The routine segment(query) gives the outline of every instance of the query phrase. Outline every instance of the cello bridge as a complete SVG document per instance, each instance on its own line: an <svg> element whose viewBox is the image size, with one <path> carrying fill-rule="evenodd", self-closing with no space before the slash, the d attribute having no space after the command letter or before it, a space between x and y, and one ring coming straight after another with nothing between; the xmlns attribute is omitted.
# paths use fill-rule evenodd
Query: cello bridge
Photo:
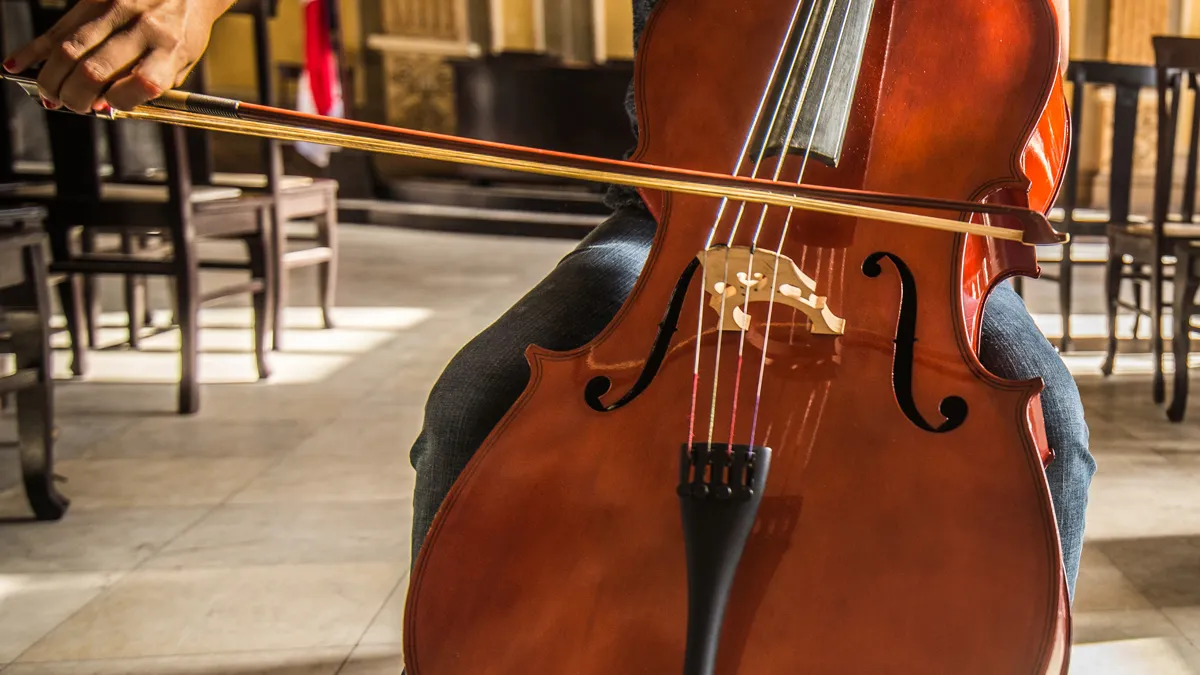
<svg viewBox="0 0 1200 675"><path fill-rule="evenodd" d="M801 312L811 321L811 333L823 335L844 335L845 320L834 314L827 305L827 297L816 294L816 282L800 270L793 260L782 254L759 248L717 246L697 255L703 267L705 289L711 296L710 305L720 316L720 330L735 331L748 331L751 317L746 311L749 305L772 302L791 307Z"/></svg>

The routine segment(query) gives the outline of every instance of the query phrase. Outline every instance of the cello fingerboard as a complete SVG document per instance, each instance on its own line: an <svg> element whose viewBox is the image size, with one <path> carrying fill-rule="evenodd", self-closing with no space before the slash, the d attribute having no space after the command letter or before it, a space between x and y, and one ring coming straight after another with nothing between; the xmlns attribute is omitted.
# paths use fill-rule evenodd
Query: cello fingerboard
<svg viewBox="0 0 1200 675"><path fill-rule="evenodd" d="M779 67L766 98L764 110L751 152L763 147L762 137L766 131L766 156L806 154L836 168L840 161L868 33L875 4L874 0L805 0L797 14L797 24L790 32Z"/></svg>

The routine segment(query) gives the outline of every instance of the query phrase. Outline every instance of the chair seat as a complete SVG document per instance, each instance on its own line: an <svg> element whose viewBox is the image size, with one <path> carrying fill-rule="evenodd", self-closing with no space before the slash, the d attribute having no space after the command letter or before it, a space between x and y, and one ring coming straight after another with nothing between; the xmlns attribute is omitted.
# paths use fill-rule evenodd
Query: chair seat
<svg viewBox="0 0 1200 675"><path fill-rule="evenodd" d="M1190 223L1168 222L1163 226L1163 233L1165 237L1175 239L1200 239L1200 223ZM1127 234L1143 237L1149 237L1153 235L1153 225L1149 223L1138 223L1122 228Z"/></svg>
<svg viewBox="0 0 1200 675"><path fill-rule="evenodd" d="M148 184L101 183L101 200L107 202L124 202L133 203L164 204L169 202L169 190L166 185ZM197 204L236 199L242 196L242 190L232 187L195 186L191 191L191 202ZM4 195L28 199L48 200L56 198L56 186L48 183L31 183L18 186Z"/></svg>
<svg viewBox="0 0 1200 675"><path fill-rule="evenodd" d="M1093 264L1102 264L1107 262L1109 249L1107 241L1102 239L1078 237L1073 240L1071 248L1071 260L1076 263ZM1059 245L1037 246L1037 260L1041 263L1058 263L1063 261L1063 247Z"/></svg>
<svg viewBox="0 0 1200 675"><path fill-rule="evenodd" d="M18 175L37 176L53 176L54 170L53 163L48 161L22 160L14 160L12 169L14 173ZM109 163L105 163L100 165L99 175L106 178L113 175L113 166Z"/></svg>
<svg viewBox="0 0 1200 675"><path fill-rule="evenodd" d="M1086 208L1076 208L1073 213L1074 222L1085 224L1104 224L1110 221L1111 214L1109 210ZM1065 222L1065 209L1055 207L1046 216L1052 222ZM1131 214L1129 218L1129 223L1149 223L1149 218L1141 215Z"/></svg>
<svg viewBox="0 0 1200 675"><path fill-rule="evenodd" d="M214 172L212 178L214 185L234 187L251 190L267 190L267 178L266 174L232 173ZM281 177L281 183L280 187L284 190L298 189L314 185L317 181L313 177L285 175Z"/></svg>

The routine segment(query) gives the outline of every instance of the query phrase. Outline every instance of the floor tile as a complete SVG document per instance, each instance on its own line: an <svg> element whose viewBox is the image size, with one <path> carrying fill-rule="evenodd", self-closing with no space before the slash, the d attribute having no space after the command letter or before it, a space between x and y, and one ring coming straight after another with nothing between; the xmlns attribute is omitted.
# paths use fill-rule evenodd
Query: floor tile
<svg viewBox="0 0 1200 675"><path fill-rule="evenodd" d="M361 645L353 651L348 661L338 675L399 675L404 665L403 658L402 645L401 644Z"/></svg>
<svg viewBox="0 0 1200 675"><path fill-rule="evenodd" d="M367 645L396 644L402 643L405 606L409 583L409 577L407 573L396 586L362 638L361 643Z"/></svg>
<svg viewBox="0 0 1200 675"><path fill-rule="evenodd" d="M1094 545L1085 545L1076 586L1075 600L1073 607L1076 612L1101 612L1150 609L1155 606L1140 593L1131 581Z"/></svg>
<svg viewBox="0 0 1200 675"><path fill-rule="evenodd" d="M1133 640L1147 638L1166 638L1181 639L1185 637L1176 625L1161 611L1157 609L1139 610L1087 611L1076 610L1073 616L1073 642L1077 645Z"/></svg>
<svg viewBox="0 0 1200 675"><path fill-rule="evenodd" d="M372 403L348 412L342 417L332 422L297 446L294 456L329 457L355 456L360 457L391 456L407 456L412 444L420 430L424 414L424 407L416 405L386 404Z"/></svg>
<svg viewBox="0 0 1200 675"><path fill-rule="evenodd" d="M335 565L297 565L172 571L146 570L131 573L46 636L23 655L20 662L33 662L209 654L217 652L254 651L348 646L356 644L404 571L404 566L383 563Z"/></svg>
<svg viewBox="0 0 1200 675"><path fill-rule="evenodd" d="M43 636L100 594L102 590L120 578L120 573L13 574L4 572L0 577L0 666L11 662Z"/></svg>
<svg viewBox="0 0 1200 675"><path fill-rule="evenodd" d="M278 503L311 501L316 502L341 501L411 500L415 475L406 450L397 449L386 454L315 456L310 453L289 456L258 477L230 500L235 503L274 502Z"/></svg>
<svg viewBox="0 0 1200 675"><path fill-rule="evenodd" d="M411 500L374 500L365 502L228 504L219 507L148 561L145 568L169 569L290 564L313 564L375 562L403 563L408 560L411 547L408 524L412 519Z"/></svg>
<svg viewBox="0 0 1200 675"><path fill-rule="evenodd" d="M205 508L161 508L117 509L99 511L69 510L67 516L58 522L28 522L0 525L0 573L35 573L73 571L129 570L148 558L189 527L200 521L209 510Z"/></svg>
<svg viewBox="0 0 1200 675"><path fill-rule="evenodd" d="M262 457L276 456L292 450L311 434L314 428L294 421L226 421L218 425L207 419L195 418L175 419L156 417L139 421L93 445L83 455L87 458L154 458L158 459L177 458Z"/></svg>
<svg viewBox="0 0 1200 675"><path fill-rule="evenodd" d="M60 488L72 501L72 510L158 506L191 506L219 504L268 468L274 460L261 458L173 459L131 459L97 459L64 461L57 464L56 472L68 479Z"/></svg>
<svg viewBox="0 0 1200 675"><path fill-rule="evenodd" d="M179 656L135 659L122 659L15 664L1 672L5 675L335 675L345 662L349 648L340 648L220 653L197 656Z"/></svg>
<svg viewBox="0 0 1200 675"><path fill-rule="evenodd" d="M1072 654L1070 675L1194 675L1200 671L1195 669L1192 659L1186 652L1195 651L1186 641L1161 638L1146 639L1084 645L1077 647Z"/></svg>

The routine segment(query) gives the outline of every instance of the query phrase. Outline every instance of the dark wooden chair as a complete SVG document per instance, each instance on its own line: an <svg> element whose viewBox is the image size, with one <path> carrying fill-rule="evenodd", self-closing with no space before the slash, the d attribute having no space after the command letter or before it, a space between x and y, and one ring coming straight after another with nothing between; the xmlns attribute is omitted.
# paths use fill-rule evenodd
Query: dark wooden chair
<svg viewBox="0 0 1200 675"><path fill-rule="evenodd" d="M1169 306L1173 313L1174 392L1167 413L1171 421L1180 422L1185 416L1188 391L1188 358L1199 271L1196 258L1200 253L1200 222L1196 219L1195 197L1200 151L1200 107L1195 107L1190 118L1181 114L1181 103L1187 90L1200 93L1200 40L1174 37L1155 37L1158 137L1152 222L1109 227L1110 259L1107 269L1106 286L1110 333L1103 373L1111 375L1116 352L1115 320L1122 281L1138 279L1148 281L1150 286L1151 348L1154 365L1152 396L1157 404L1165 401L1165 380L1163 370L1163 310ZM1173 207L1173 199L1177 141L1183 124L1188 135L1188 149L1181 201ZM1165 284L1172 280L1173 297L1166 299Z"/></svg>
<svg viewBox="0 0 1200 675"><path fill-rule="evenodd" d="M182 128L164 126L161 130L168 163L166 185L103 182L96 171L96 158L87 156L98 120L61 113L47 113L55 164L55 185L49 189L33 188L18 190L16 195L43 203L49 211L48 227L54 258L53 270L70 275L166 276L174 285L177 322L181 332L181 371L178 412L193 413L199 409L199 384L197 370L198 312L201 304L248 292L253 297L256 362L260 379L269 375L265 352L270 327L271 239L270 198L243 195L238 189L192 186ZM76 229L117 235L124 241L149 235L163 242L161 247L133 251L111 250L77 252L71 242ZM197 247L200 240L234 237L244 240L248 254L247 261L201 261ZM201 269L236 269L250 272L249 280L203 293L199 285Z"/></svg>
<svg viewBox="0 0 1200 675"><path fill-rule="evenodd" d="M1135 139L1137 130L1139 96L1144 90L1155 86L1155 71L1154 67L1081 60L1069 63L1067 77L1073 84L1072 119L1073 138L1082 139L1085 119L1085 94L1090 89L1112 89L1115 105L1111 139L1107 209L1079 208L1079 164L1080 142L1072 143L1061 197L1049 216L1057 230L1072 235L1072 240L1052 250L1038 251L1043 262L1057 263L1057 272L1044 274L1041 278L1058 282L1062 332L1059 351L1070 351L1072 342L1071 323L1075 266L1098 266L1107 264L1108 255L1087 255L1086 250L1098 248L1093 246L1076 248L1076 243L1092 244L1106 241L1110 227L1122 228L1132 224L1149 223L1149 215L1131 214L1131 202ZM1141 281L1134 279L1134 303L1127 306L1135 312L1135 337L1141 317L1147 313L1141 305Z"/></svg>
<svg viewBox="0 0 1200 675"><path fill-rule="evenodd" d="M42 228L45 210L37 207L9 207L0 209L0 351L15 356L15 372L0 375L0 396L15 393L19 456L26 497L36 519L45 521L60 520L70 503L55 487L54 448L56 432L54 424L54 383L50 342L51 309L47 267L46 235Z"/></svg>
<svg viewBox="0 0 1200 675"><path fill-rule="evenodd" d="M264 174L215 172L212 160L212 133L189 129L189 141L192 154L197 160L193 165L194 179L201 184L236 187L250 194L269 195L273 203L274 267L277 271L273 293L273 349L282 349L284 329L283 313L287 305L289 293L289 271L315 265L324 327L333 328L332 310L336 295L338 251L338 182L325 178L284 174L283 144L277 139L261 139ZM273 0L241 0L230 9L230 14L250 16L253 25L255 69L258 101L267 105L277 105L276 84L270 39L269 24L277 6ZM189 89L202 93L219 93L209 91L202 61L189 84ZM289 232L289 224L298 220L312 220L316 231L310 235Z"/></svg>
<svg viewBox="0 0 1200 675"><path fill-rule="evenodd" d="M34 185L50 186L53 168L50 162L23 160L17 151L18 146L39 148L40 135L37 139L27 138L31 130L23 123L40 115L41 107L15 86L5 85L0 88L0 183L0 204L16 208L13 213L28 213L21 199L13 198L14 191ZM81 279L69 278L60 274L49 274L47 283L58 292L66 315L66 332L70 334L72 356L70 367L75 376L84 376L87 368L88 327L84 310L87 290ZM19 3L0 4L0 17L9 23L3 25L0 38L22 33L21 29L29 20L26 7ZM6 49L11 46L8 40L0 39L0 48ZM0 408L8 401L7 397L0 397ZM109 170L111 166L102 166L101 171ZM26 136L18 143L18 137L22 135Z"/></svg>
<svg viewBox="0 0 1200 675"><path fill-rule="evenodd" d="M164 276L173 285L176 320L181 332L181 371L177 410L186 415L199 410L198 347L200 305L240 294L250 294L253 302L256 364L260 379L270 376L266 355L268 336L271 330L273 271L271 200L269 196L248 195L236 188L195 185L192 179L185 132L181 127L157 126L166 167L161 182L117 182L101 180L98 133L103 121L68 113L46 112L54 169L54 185L23 187L13 191L14 197L42 203L48 211L47 228L54 259L52 270L70 276L116 275L123 277ZM247 260L201 260L197 245L201 240L240 239L247 248ZM200 289L200 269L241 270L249 272L248 280L212 290ZM33 0L28 2L35 32L46 32L66 9L60 5ZM94 250L73 246L76 234L85 243L93 233L115 235L122 241L119 249ZM131 247L128 241L152 241L160 244L153 248Z"/></svg>

